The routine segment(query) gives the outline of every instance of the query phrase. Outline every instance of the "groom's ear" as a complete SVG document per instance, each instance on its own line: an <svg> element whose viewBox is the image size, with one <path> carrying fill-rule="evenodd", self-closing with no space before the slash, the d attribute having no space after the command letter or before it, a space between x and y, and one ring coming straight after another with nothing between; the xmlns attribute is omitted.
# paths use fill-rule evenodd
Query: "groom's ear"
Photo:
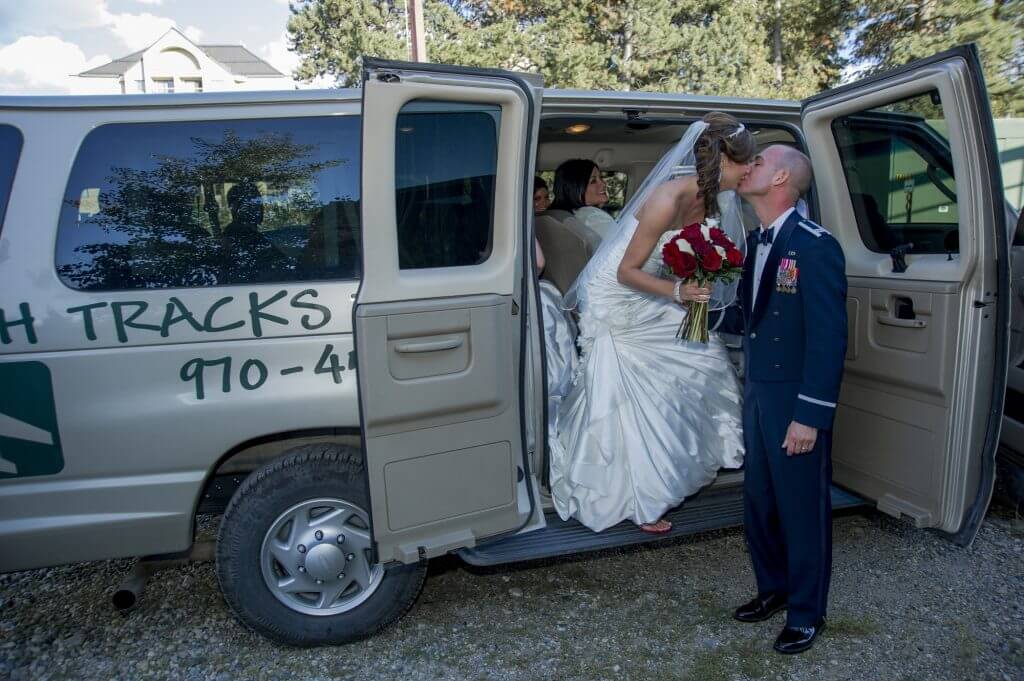
<svg viewBox="0 0 1024 681"><path fill-rule="evenodd" d="M784 168L778 168L773 177L772 184L775 186L781 186L787 183L790 179L790 173L788 169Z"/></svg>

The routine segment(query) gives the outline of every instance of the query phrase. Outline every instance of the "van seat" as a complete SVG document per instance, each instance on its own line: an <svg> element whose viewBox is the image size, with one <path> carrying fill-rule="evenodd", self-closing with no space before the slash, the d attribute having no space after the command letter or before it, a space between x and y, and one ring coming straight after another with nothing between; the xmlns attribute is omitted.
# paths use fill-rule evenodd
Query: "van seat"
<svg viewBox="0 0 1024 681"><path fill-rule="evenodd" d="M552 282L562 293L566 293L601 243L601 238L596 232L582 223L569 212L561 210L550 210L537 215L535 228L538 240L544 253L546 263L542 278Z"/></svg>

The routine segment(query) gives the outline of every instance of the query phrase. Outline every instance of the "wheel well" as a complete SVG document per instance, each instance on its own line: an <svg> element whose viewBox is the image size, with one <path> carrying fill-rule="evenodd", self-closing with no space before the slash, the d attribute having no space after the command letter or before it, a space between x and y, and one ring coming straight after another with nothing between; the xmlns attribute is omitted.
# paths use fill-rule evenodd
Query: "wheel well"
<svg viewBox="0 0 1024 681"><path fill-rule="evenodd" d="M217 514L223 511L234 492L250 473L289 450L302 445L330 442L362 449L362 439L358 428L326 428L322 429L283 432L251 439L237 445L223 455L208 473L201 492L194 506L194 514Z"/></svg>

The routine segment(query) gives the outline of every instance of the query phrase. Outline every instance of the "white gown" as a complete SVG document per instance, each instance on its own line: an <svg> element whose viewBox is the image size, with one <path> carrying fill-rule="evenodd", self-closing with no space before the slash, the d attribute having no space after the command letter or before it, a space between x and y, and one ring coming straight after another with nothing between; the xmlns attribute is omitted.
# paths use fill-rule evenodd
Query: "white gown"
<svg viewBox="0 0 1024 681"><path fill-rule="evenodd" d="M591 277L581 307L579 343L582 354L566 393L558 396L557 424L548 432L551 455L551 492L555 508L563 520L573 517L597 532L628 519L638 524L653 522L713 480L720 467L739 468L743 459L741 388L725 347L714 332L708 345L677 340L676 331L687 312L669 300L632 290L618 282L614 266ZM671 235L669 231L653 251L643 270L657 275L661 260L661 246ZM609 260L616 263L621 259L621 251ZM624 252L627 241L618 248Z"/></svg>

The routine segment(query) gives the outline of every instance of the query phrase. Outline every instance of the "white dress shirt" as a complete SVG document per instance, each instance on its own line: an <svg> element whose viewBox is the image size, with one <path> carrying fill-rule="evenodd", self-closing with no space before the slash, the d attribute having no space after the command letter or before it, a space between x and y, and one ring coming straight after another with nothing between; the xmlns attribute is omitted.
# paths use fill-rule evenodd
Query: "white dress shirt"
<svg viewBox="0 0 1024 681"><path fill-rule="evenodd" d="M776 220L768 227L761 226L761 231L772 231L773 240L773 244L763 245L758 241L756 248L754 274L752 293L754 298L751 302L751 311L756 302L762 276L765 265L774 242L774 238L777 238L778 230L785 221L796 208L791 207L776 218Z"/></svg>

